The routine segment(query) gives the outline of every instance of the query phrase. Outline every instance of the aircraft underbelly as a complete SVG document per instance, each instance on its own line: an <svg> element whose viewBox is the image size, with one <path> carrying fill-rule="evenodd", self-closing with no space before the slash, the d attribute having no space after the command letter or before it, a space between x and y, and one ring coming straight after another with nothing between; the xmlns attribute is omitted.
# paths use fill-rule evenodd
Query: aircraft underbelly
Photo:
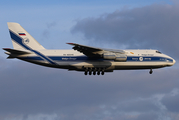
<svg viewBox="0 0 179 120"><path fill-rule="evenodd" d="M165 62L126 62L118 63L120 62L112 64L114 65L116 70L131 69L146 69L157 68L161 68L169 65Z"/></svg>
<svg viewBox="0 0 179 120"><path fill-rule="evenodd" d="M172 65L173 64L169 62L159 61L155 62L157 61L128 61L124 62L110 61L87 61L89 60L83 61L69 61L55 60L51 63L55 63L57 64L52 64L45 60L41 59L30 59L30 57L25 57L27 58L19 58L19 59L34 63L39 64L45 66L47 66L59 68L63 68L68 69L70 67L75 67L77 69L82 69L82 67L89 67L94 68L92 67L105 68L109 68L114 70L131 69L146 69L155 68L159 68Z"/></svg>
<svg viewBox="0 0 179 120"><path fill-rule="evenodd" d="M71 66L75 67L79 69L83 67L101 67L116 70L132 69L146 69L155 68L159 68L167 66L169 66L169 64L165 62L117 62L111 61L105 62L107 61L103 62L105 61L101 62L94 62L91 61L87 62L59 62L57 63L61 66Z"/></svg>

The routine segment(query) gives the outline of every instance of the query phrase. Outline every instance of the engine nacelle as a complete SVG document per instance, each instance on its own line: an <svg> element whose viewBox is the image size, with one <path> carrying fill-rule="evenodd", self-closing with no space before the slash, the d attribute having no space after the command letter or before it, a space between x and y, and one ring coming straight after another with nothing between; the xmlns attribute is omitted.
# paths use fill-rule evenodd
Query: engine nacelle
<svg viewBox="0 0 179 120"><path fill-rule="evenodd" d="M116 54L115 62L116 61L124 62L127 61L127 55L125 54Z"/></svg>
<svg viewBox="0 0 179 120"><path fill-rule="evenodd" d="M124 62L127 60L127 56L128 55L124 54L117 53L108 52L103 54L103 58L109 60L113 60L117 61Z"/></svg>
<svg viewBox="0 0 179 120"><path fill-rule="evenodd" d="M116 54L111 52L108 52L103 54L103 58L109 60L115 60L116 58Z"/></svg>

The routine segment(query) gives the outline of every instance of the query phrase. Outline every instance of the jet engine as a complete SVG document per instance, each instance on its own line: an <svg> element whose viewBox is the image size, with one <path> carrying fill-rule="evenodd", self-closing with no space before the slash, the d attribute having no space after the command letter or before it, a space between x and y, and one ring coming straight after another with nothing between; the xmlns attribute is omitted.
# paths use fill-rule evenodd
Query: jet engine
<svg viewBox="0 0 179 120"><path fill-rule="evenodd" d="M115 53L109 52L107 52L103 54L103 58L107 60L113 60L121 62L125 62L127 59L127 55L125 54Z"/></svg>

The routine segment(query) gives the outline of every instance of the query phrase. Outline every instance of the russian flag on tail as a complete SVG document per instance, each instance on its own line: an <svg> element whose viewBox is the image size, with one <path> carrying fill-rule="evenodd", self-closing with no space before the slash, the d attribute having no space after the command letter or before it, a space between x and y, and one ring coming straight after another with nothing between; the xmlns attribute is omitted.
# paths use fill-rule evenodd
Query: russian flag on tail
<svg viewBox="0 0 179 120"><path fill-rule="evenodd" d="M26 36L26 34L24 33L19 33L19 36Z"/></svg>

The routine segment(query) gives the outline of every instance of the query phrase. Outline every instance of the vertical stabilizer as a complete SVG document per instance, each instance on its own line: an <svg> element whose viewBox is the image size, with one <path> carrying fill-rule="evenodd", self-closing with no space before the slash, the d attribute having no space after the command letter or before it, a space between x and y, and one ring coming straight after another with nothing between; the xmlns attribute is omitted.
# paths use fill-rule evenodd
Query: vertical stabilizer
<svg viewBox="0 0 179 120"><path fill-rule="evenodd" d="M20 24L16 23L8 22L8 24L7 22L10 34L14 49L21 50L25 50L23 49L30 50L35 50L46 49L41 45L26 31Z"/></svg>

